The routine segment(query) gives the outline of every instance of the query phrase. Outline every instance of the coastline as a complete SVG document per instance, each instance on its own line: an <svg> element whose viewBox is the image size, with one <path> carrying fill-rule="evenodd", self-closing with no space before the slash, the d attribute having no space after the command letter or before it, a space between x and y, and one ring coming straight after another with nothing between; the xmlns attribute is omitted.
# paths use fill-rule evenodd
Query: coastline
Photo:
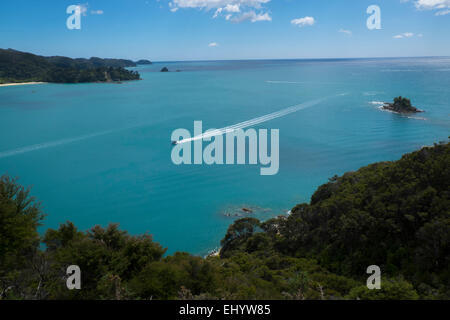
<svg viewBox="0 0 450 320"><path fill-rule="evenodd" d="M45 84L48 82L24 82L20 83L8 83L0 84L0 87L12 86L23 85L32 85L41 84Z"/></svg>

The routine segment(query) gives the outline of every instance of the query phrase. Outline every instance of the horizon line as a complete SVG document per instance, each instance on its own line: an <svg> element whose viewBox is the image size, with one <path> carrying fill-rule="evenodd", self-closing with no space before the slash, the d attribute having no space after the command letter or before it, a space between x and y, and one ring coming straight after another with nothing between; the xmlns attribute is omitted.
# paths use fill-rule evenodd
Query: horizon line
<svg viewBox="0 0 450 320"><path fill-rule="evenodd" d="M135 58L111 57L100 57L103 59L119 59L130 60L134 62L145 59L150 61L153 63L165 63L188 62L207 62L230 61L287 61L310 60L351 60L374 59L395 59L428 58L450 58L450 55L433 55L431 56L378 56L356 57L315 57L281 58L242 58L220 59L186 59L164 60L153 60L149 58ZM98 56L89 56L80 57L56 55L45 55L34 53L30 51L24 51L16 49L10 48L0 48L4 50L12 50L21 52L25 53L29 53L40 56L47 57L68 57L74 59L82 58L87 59L95 57L101 58Z"/></svg>
<svg viewBox="0 0 450 320"><path fill-rule="evenodd" d="M153 63L165 63L188 62L208 62L231 61L287 61L310 60L352 60L375 59L400 59L423 58L450 58L450 56L442 55L438 55L436 56L393 56L371 57L335 57L323 58L325 57L317 58L252 58L230 59L206 59L168 60L153 60L146 58L142 58L150 60ZM120 59L119 57L114 59Z"/></svg>

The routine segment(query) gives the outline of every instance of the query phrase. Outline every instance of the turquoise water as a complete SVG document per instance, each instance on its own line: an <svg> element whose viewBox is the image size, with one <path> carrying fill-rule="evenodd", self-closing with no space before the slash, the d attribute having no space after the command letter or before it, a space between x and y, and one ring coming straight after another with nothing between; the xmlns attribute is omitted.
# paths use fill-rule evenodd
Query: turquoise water
<svg viewBox="0 0 450 320"><path fill-rule="evenodd" d="M228 226L241 212L240 207L250 207L255 211L253 215L263 219L285 213L297 203L308 201L316 187L326 182L329 177L378 161L399 159L402 154L447 138L450 134L450 58L421 58L417 59L389 59L195 62L165 63L137 67L144 80L119 84L51 84L9 87L0 87L0 172L19 177L22 184L32 186L32 193L40 200L47 215L44 228L54 228L69 219L84 231L96 224L120 223L121 227L134 234L148 232L171 252L181 250L201 255L218 246ZM193 131L193 120L202 120L204 129L224 127L261 116L316 98L327 98L315 106L260 124L254 128L280 129L280 172L274 176L259 175L260 166L175 166L171 161L171 132L179 127ZM409 97L415 105L427 113L406 117L379 110L379 101L389 101L399 95ZM156 72L164 66L183 72L164 73Z"/></svg>

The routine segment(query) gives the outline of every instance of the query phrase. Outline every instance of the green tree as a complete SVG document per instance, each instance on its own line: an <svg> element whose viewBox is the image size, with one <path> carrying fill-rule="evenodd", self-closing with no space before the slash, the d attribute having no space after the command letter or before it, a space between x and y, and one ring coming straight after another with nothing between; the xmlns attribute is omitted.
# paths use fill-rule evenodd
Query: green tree
<svg viewBox="0 0 450 320"><path fill-rule="evenodd" d="M365 286L360 286L352 289L347 297L348 299L371 300L417 300L419 296L416 291L413 287L411 283L401 279L396 280L388 280L382 281L381 285L381 289L370 290Z"/></svg>
<svg viewBox="0 0 450 320"><path fill-rule="evenodd" d="M29 190L17 184L17 180L3 175L0 179L0 299L5 296L26 297L27 293L24 290L30 280L28 276L28 271L33 267L31 263L37 254L37 250L39 245L39 236L37 229L44 217L39 205L31 195L30 197Z"/></svg>
<svg viewBox="0 0 450 320"><path fill-rule="evenodd" d="M256 219L252 218L244 218L236 221L229 227L226 234L224 238L221 242L222 247L220 253L220 257L225 257L229 256L231 251L239 248L239 246L245 242L260 226L260 221Z"/></svg>

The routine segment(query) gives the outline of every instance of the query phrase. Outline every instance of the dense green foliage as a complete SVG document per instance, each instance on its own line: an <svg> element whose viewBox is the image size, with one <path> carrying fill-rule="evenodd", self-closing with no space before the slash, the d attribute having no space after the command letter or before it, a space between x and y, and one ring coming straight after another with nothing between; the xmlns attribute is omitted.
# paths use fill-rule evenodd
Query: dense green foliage
<svg viewBox="0 0 450 320"><path fill-rule="evenodd" d="M0 83L29 82L34 81L43 82L66 83L99 82L113 81L136 80L140 79L140 75L137 72L124 69L126 67L137 66L132 60L114 59L102 59L93 57L89 59L74 59L56 56L52 57L45 57L10 49L6 50L0 49Z"/></svg>
<svg viewBox="0 0 450 320"><path fill-rule="evenodd" d="M311 199L311 203L297 205L289 216L281 216L262 223L254 218L240 219L230 226L223 240L220 256L203 258L184 253L164 257L165 250L148 235L132 236L113 225L104 228L97 226L86 232L80 232L70 221L55 230L49 229L42 239L46 249L39 250L36 228L42 218L39 206L29 197L28 192L6 177L0 179L0 299L254 299L450 299L450 143L423 148L394 162L377 163L332 179L317 189ZM66 267L75 263L82 269L82 290L68 290L65 285ZM381 290L369 290L366 286L366 268L370 265L379 265L382 271Z"/></svg>
<svg viewBox="0 0 450 320"><path fill-rule="evenodd" d="M372 264L379 265L387 276L401 276L410 281L422 296L431 296L439 292L442 297L450 297L450 144L442 144L403 156L399 161L374 164L339 178L335 177L327 184L320 187L312 197L310 205L303 204L295 207L288 219L277 220L277 229L280 235L274 237L277 248L285 254L293 256L312 256L318 259L320 264L337 273L348 276L363 274L366 267ZM268 228L274 228L269 221Z"/></svg>
<svg viewBox="0 0 450 320"><path fill-rule="evenodd" d="M400 96L395 98L394 99L394 105L399 106L410 107L412 106L411 103L410 99Z"/></svg>
<svg viewBox="0 0 450 320"><path fill-rule="evenodd" d="M310 205L301 204L293 208L291 216L280 224L280 232L284 237L279 241L284 252L291 255L313 255L332 270L346 275L359 274L371 263L383 266L384 271L392 275L401 274L418 284L425 283L437 286L450 283L450 246L450 146L447 144L423 149L417 152L403 156L401 160L394 162L377 163L335 179L320 187L312 197Z"/></svg>
<svg viewBox="0 0 450 320"><path fill-rule="evenodd" d="M82 58L72 59L67 57L57 56L50 57L45 57L45 59L54 65L58 67L63 67L86 69L94 68L107 67L121 68L130 67L134 67L138 64L130 60L122 59L105 59L94 57L87 59Z"/></svg>
<svg viewBox="0 0 450 320"><path fill-rule="evenodd" d="M129 71L120 67L116 68L110 67L98 67L96 68L88 69L58 68L52 69L51 73L48 73L45 79L45 82L63 83L73 83L96 82L125 81L126 80L138 80L140 77L138 73L133 71Z"/></svg>
<svg viewBox="0 0 450 320"><path fill-rule="evenodd" d="M39 235L37 231L40 222L43 218L39 205L33 198L29 196L29 190L17 185L15 181L3 175L0 179L0 297L6 294L16 285L21 286L23 281L32 273L31 268L31 262L36 255L39 243Z"/></svg>

